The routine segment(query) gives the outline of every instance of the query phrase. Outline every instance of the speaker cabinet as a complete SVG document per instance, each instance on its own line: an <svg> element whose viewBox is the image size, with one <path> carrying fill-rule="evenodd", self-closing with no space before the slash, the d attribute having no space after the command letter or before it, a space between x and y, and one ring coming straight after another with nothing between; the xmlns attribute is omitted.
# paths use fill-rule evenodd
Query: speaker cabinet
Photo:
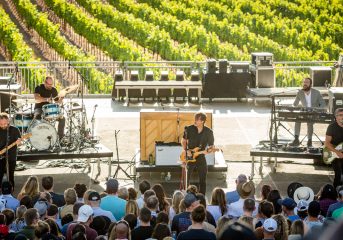
<svg viewBox="0 0 343 240"><path fill-rule="evenodd" d="M220 59L219 62L219 73L227 73L228 69L228 63L227 59Z"/></svg>
<svg viewBox="0 0 343 240"><path fill-rule="evenodd" d="M273 55L272 53L264 52L256 52L251 54L251 64L259 66L272 66L273 62Z"/></svg>
<svg viewBox="0 0 343 240"><path fill-rule="evenodd" d="M206 67L207 73L215 73L216 71L216 60L214 59L208 59L206 63Z"/></svg>
<svg viewBox="0 0 343 240"><path fill-rule="evenodd" d="M317 66L315 67L310 67L310 76L313 82L313 84L311 84L315 87L324 87L328 84L330 84L331 86L332 70L330 67L321 66Z"/></svg>

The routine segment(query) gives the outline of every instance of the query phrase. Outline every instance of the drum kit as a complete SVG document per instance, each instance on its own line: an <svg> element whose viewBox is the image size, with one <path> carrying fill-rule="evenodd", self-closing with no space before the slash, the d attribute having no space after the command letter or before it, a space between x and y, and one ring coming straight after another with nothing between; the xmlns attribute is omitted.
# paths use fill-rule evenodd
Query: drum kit
<svg viewBox="0 0 343 240"><path fill-rule="evenodd" d="M93 148L98 141L93 135L91 137L91 131L85 127L88 124L83 121L87 121L85 106L80 105L77 101L73 101L72 94L78 90L79 85L72 85L60 91L57 99L69 97L63 104L52 100L49 104L45 104L42 108L42 114L40 119L38 119L34 112L34 104L39 103L35 99L27 98L19 98L11 100L12 106L9 111L11 118L12 125L16 126L20 130L22 135L28 133L32 134L28 141L25 142L26 151L46 151L57 152L62 150L69 151L81 150L84 146L89 148L88 142ZM60 140L56 129L57 123L64 117L66 124L64 136ZM21 95L13 93L5 93L11 96L22 97Z"/></svg>

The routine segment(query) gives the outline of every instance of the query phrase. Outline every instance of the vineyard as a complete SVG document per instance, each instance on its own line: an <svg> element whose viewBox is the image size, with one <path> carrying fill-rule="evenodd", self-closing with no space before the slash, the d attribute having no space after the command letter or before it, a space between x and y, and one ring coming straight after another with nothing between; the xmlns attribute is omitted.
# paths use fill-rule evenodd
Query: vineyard
<svg viewBox="0 0 343 240"><path fill-rule="evenodd" d="M273 52L275 61L324 61L337 60L343 48L343 2L339 0L318 0L314 2L309 0L164 0L2 0L0 4L0 59L8 61L28 62L44 60L51 61L78 61L82 62L103 61L157 61L161 60L176 61L204 61L208 58L249 61L251 52ZM94 64L88 63L89 69L82 69L81 73L92 79L93 85L88 87L94 92L109 92L113 80L109 71L93 69ZM31 87L33 79L41 79L44 74L35 72L25 79L27 85ZM57 74L63 79L74 79L63 71ZM302 74L292 72L294 77Z"/></svg>

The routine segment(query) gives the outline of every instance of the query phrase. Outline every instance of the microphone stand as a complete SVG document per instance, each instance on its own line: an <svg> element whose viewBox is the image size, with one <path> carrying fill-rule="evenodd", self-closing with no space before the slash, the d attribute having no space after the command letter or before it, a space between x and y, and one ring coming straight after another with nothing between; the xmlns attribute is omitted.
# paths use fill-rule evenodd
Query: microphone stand
<svg viewBox="0 0 343 240"><path fill-rule="evenodd" d="M94 143L96 142L95 139L94 133L95 125L94 127L95 123L95 112L98 105L96 104L94 107L93 115L92 116L91 121L92 125L91 136L91 143L94 148Z"/></svg>

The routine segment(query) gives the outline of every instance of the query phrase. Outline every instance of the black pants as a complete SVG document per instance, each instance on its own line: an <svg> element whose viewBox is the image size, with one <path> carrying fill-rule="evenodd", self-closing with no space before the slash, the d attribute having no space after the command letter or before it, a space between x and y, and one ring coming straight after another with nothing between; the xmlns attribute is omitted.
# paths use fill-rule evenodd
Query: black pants
<svg viewBox="0 0 343 240"><path fill-rule="evenodd" d="M206 188L207 172L208 172L206 160L205 158L200 158L202 159L196 159L198 160L194 163L189 163L188 166L188 185L192 184L191 183L191 178L193 173L195 169L197 169L199 178L199 192L205 195L206 195Z"/></svg>
<svg viewBox="0 0 343 240"><path fill-rule="evenodd" d="M336 159L332 162L332 166L335 174L334 179L334 180L333 184L335 188L338 186L342 185L342 181L343 165L343 159Z"/></svg>
<svg viewBox="0 0 343 240"><path fill-rule="evenodd" d="M7 176L7 178L14 188L14 172L16 164L16 161L12 159L8 161L9 163L9 176ZM2 184L2 180L5 173L7 173L6 164L6 158L1 158L0 161L0 188Z"/></svg>

